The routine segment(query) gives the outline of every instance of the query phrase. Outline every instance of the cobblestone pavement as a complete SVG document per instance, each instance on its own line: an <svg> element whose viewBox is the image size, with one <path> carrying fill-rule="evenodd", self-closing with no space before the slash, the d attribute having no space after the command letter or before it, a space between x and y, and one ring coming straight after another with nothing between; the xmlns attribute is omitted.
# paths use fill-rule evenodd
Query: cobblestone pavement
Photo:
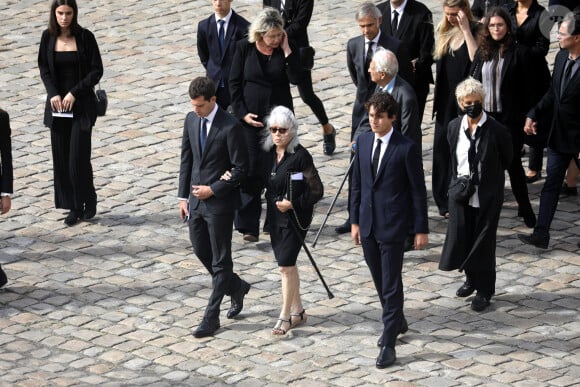
<svg viewBox="0 0 580 387"><path fill-rule="evenodd" d="M280 339L269 334L279 311L281 282L266 235L256 244L245 243L238 234L233 239L236 271L252 285L241 316L235 320L221 319L222 327L214 338L195 340L190 333L200 322L212 281L192 253L186 228L178 218L176 194L182 120L190 108L186 91L190 79L203 73L195 51L196 22L210 13L210 1L80 1L80 23L96 33L106 67L102 85L110 95L108 116L99 119L93 133L93 163L99 200L96 220L70 228L63 225L64 211L54 209L49 131L41 125L45 94L35 62L41 32L48 22L48 0L4 0L0 6L0 105L11 114L16 182L12 211L0 221L0 260L11 281L0 293L0 386L129 385L328 385L351 386L388 384L442 386L467 385L578 385L580 378L580 278L578 198L568 198L559 203L549 251L522 246L515 233L529 231L516 216L516 204L508 187L497 240L498 288L490 308L482 314L470 310L468 301L454 297L463 275L436 270L447 225L429 198L430 248L407 254L404 265L405 310L411 329L397 342L398 363L384 371L375 369L376 341L381 327L379 305L360 248L353 245L348 235L338 236L333 230L347 215L344 191L313 253L336 298L329 300L305 255L299 258L308 322ZM298 98L294 101L301 126L301 141L310 149L323 177L327 193L319 205L313 226L317 231L347 167L350 112L355 90L346 70L344 49L347 39L358 34L353 15L358 1L317 0L310 32L316 50L315 87L339 133L337 152L331 158L322 154L320 129L309 109ZM424 150L427 184L430 188L432 121L425 115ZM250 20L260 8L258 1L236 0L233 6ZM529 186L536 210L542 181ZM429 0L437 22L441 17L439 1Z"/></svg>

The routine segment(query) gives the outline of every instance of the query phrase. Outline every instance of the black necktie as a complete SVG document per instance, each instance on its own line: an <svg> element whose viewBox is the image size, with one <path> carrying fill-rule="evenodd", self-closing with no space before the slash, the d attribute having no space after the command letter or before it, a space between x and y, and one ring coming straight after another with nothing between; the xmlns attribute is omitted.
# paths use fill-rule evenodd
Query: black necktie
<svg viewBox="0 0 580 387"><path fill-rule="evenodd" d="M376 145L375 150L373 154L372 161L373 173L373 177L376 177L377 175L380 157L382 141L379 139L376 140Z"/></svg>
<svg viewBox="0 0 580 387"><path fill-rule="evenodd" d="M370 76L368 72L373 55L373 51L372 49L374 42L372 41L370 41L366 44L368 44L368 48L366 54L364 66L365 66L365 74L367 77L368 78Z"/></svg>
<svg viewBox="0 0 580 387"><path fill-rule="evenodd" d="M470 173L472 176L472 180L475 185L479 185L479 181L478 168L476 157L476 143L480 136L482 128L480 126L473 137L469 133L469 129L466 129L464 133L470 142L470 146L468 152L468 161L470 169Z"/></svg>
<svg viewBox="0 0 580 387"><path fill-rule="evenodd" d="M203 153L207 137L207 121L209 121L205 118L201 118L200 133L200 148L203 155Z"/></svg>
<svg viewBox="0 0 580 387"><path fill-rule="evenodd" d="M568 57L565 67L565 69L561 84L561 94L562 94L568 83L571 77L573 66L574 68L575 61L569 58Z"/></svg>
<svg viewBox="0 0 580 387"><path fill-rule="evenodd" d="M394 14L391 26L391 30L393 36L394 35L398 27L398 22L399 14L396 10L392 12L394 13Z"/></svg>
<svg viewBox="0 0 580 387"><path fill-rule="evenodd" d="M220 53L223 54L225 38L225 30L224 26L225 24L225 20L221 19L217 21L219 25L218 37L220 49Z"/></svg>

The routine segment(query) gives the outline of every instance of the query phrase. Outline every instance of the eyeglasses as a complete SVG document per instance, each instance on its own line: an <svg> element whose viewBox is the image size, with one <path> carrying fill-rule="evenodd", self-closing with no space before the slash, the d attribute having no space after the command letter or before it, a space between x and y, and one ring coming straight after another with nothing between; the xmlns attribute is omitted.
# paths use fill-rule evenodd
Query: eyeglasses
<svg viewBox="0 0 580 387"><path fill-rule="evenodd" d="M284 134L286 134L289 129L287 128L282 128L270 127L270 131L272 134L279 133L283 135Z"/></svg>

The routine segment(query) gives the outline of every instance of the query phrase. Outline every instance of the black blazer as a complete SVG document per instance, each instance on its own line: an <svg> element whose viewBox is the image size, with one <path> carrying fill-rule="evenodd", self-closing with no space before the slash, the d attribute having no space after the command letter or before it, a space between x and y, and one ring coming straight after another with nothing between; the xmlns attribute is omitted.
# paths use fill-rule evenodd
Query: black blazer
<svg viewBox="0 0 580 387"><path fill-rule="evenodd" d="M1 109L0 110L0 193L13 193L13 169L11 147L11 132L8 113Z"/></svg>
<svg viewBox="0 0 580 387"><path fill-rule="evenodd" d="M401 40L408 50L411 60L418 59L415 66L415 71L410 82L413 85L421 85L434 83L432 71L434 42L434 27L432 13L424 4L414 0L407 0L403 15L399 19L398 27L394 34L391 33L391 13L392 11L390 1L383 2L377 6L381 11L383 16L382 20L381 29L383 33Z"/></svg>
<svg viewBox="0 0 580 387"><path fill-rule="evenodd" d="M203 155L200 149L200 131L201 119L193 112L188 113L185 119L182 141L178 196L180 198L189 198L189 205L190 211L198 209L200 201L192 193L192 185L209 185L215 194L204 202L212 214L223 214L232 212L239 207L239 184L246 177L248 170L248 153L243 132L238 121L219 106L206 141ZM231 171L231 180L225 180L220 179L225 171Z"/></svg>
<svg viewBox="0 0 580 387"><path fill-rule="evenodd" d="M246 41L240 41L237 45L230 74L230 84L231 104L235 117L241 120L248 113L258 114L257 120L263 120L273 107L281 105L293 110L293 102L290 90L290 82L297 84L302 80L303 72L298 56L295 50L286 58L282 49L278 47L263 67L255 43L250 43Z"/></svg>
<svg viewBox="0 0 580 387"><path fill-rule="evenodd" d="M97 115L96 110L96 98L94 92L94 87L99 81L103 74L103 65L97 42L92 32L82 28L75 35L79 65L79 78L77 84L69 91L77 98L73 107L74 119L73 123L79 124L83 130L88 130L95 124ZM50 99L58 94L56 71L54 61L56 37L45 30L42 35L38 57L38 64L41 78L47 91L44 118L44 125L52 128L52 113Z"/></svg>
<svg viewBox="0 0 580 387"><path fill-rule="evenodd" d="M580 70L576 71L568 83L564 90L561 90L561 83L567 59L569 55L568 50L561 49L556 56L554 66L552 84L544 96L535 107L528 112L527 116L534 120L538 121L544 114L548 114L553 108L553 115L548 137L548 146L557 151L566 154L578 154L580 150Z"/></svg>
<svg viewBox="0 0 580 387"><path fill-rule="evenodd" d="M206 75L214 81L217 89L221 80L224 80L224 87L229 88L228 83L231 65L235 51L237 42L247 38L248 29L250 23L243 17L232 11L232 13L224 39L224 52L220 54L217 25L215 17L215 14L199 22L197 33L197 47L198 55L202 64L206 70Z"/></svg>
<svg viewBox="0 0 580 387"><path fill-rule="evenodd" d="M305 47L309 46L309 41L307 32L307 28L312 16L314 4L314 0L285 0L285 12L282 13L285 23L285 29L289 39L293 41L299 47ZM271 7L280 10L281 0L263 0L263 7Z"/></svg>

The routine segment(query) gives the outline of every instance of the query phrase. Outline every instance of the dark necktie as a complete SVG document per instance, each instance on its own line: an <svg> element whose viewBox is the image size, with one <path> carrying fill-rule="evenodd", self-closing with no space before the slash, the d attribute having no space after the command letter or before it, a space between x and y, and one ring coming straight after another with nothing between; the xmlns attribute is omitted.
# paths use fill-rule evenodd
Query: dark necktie
<svg viewBox="0 0 580 387"><path fill-rule="evenodd" d="M392 35L394 35L398 27L398 22L399 14L396 10L392 12L394 13L393 19L391 25L391 29Z"/></svg>
<svg viewBox="0 0 580 387"><path fill-rule="evenodd" d="M372 160L373 176L374 177L378 176L377 175L379 164L381 149L382 141L379 139L376 140L376 145L375 150L373 154Z"/></svg>
<svg viewBox="0 0 580 387"><path fill-rule="evenodd" d="M366 44L368 44L368 48L366 54L364 66L365 68L364 67L366 77L368 78L370 75L368 72L373 55L373 49L372 49L374 42L372 41L370 41Z"/></svg>
<svg viewBox="0 0 580 387"><path fill-rule="evenodd" d="M575 61L571 59L568 57L565 67L564 74L562 78L561 87L561 96L564 91L571 77L573 66L574 68Z"/></svg>
<svg viewBox="0 0 580 387"><path fill-rule="evenodd" d="M470 173L472 176L472 180L475 185L479 185L479 181L478 168L476 157L476 143L480 136L482 128L480 126L473 137L469 133L469 129L466 129L464 133L470 142L470 146L468 152L468 161L470 169Z"/></svg>
<svg viewBox="0 0 580 387"><path fill-rule="evenodd" d="M218 19L219 28L218 33L218 37L220 49L220 54L223 54L225 38L225 30L224 26L225 24L225 20L221 19L219 21Z"/></svg>
<svg viewBox="0 0 580 387"><path fill-rule="evenodd" d="M200 131L200 145L201 153L203 154L204 149L207 137L207 121L209 121L205 118L201 118Z"/></svg>

